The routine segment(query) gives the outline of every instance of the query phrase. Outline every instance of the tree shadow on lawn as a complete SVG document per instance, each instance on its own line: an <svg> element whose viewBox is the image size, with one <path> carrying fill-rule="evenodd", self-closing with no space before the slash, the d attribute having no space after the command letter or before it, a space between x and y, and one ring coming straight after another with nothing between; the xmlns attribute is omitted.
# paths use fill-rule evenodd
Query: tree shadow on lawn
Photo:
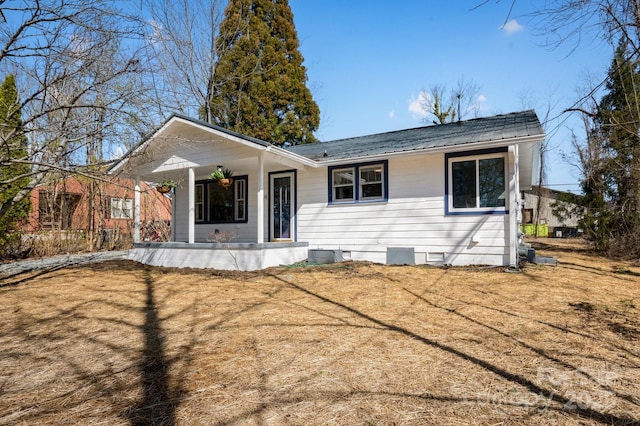
<svg viewBox="0 0 640 426"><path fill-rule="evenodd" d="M629 425L638 423L637 419L621 417L577 404L569 398L556 394L554 390L545 388L522 376L508 371L501 367L455 348L420 335L400 326L380 320L347 305L316 293L280 276L271 274L271 277L308 295L340 308L390 331L398 333L427 345L438 349L474 364L502 378L525 388L534 395L545 395L549 402L554 402L563 407L572 407L571 412L581 417L595 420L603 424ZM627 395L620 395L626 399Z"/></svg>
<svg viewBox="0 0 640 426"><path fill-rule="evenodd" d="M0 288L12 287L38 280L41 281L46 278L48 274L68 268L68 265L58 265L56 266L34 270L23 271L11 274L0 276Z"/></svg>
<svg viewBox="0 0 640 426"><path fill-rule="evenodd" d="M548 353L544 350L531 345L493 326L477 320L454 309L447 308L430 301L424 297L405 288L404 290L415 298L432 307L446 311L461 318L466 321L491 331L516 343L522 347L546 359L571 371L575 371L580 372L580 376L590 381L597 386L610 393L635 405L634 396L626 394L621 394L609 386L601 384L597 378L575 366Z"/></svg>
<svg viewBox="0 0 640 426"><path fill-rule="evenodd" d="M145 293L146 298L143 310L144 316L144 322L141 328L144 338L144 345L138 368L142 377L143 397L136 407L132 407L127 413L132 425L165 425L170 426L175 424L175 410L179 403L179 398L182 392L180 388L171 388L169 384L169 374L171 363L166 354L166 344L161 325L161 320L154 290L154 282L148 269L145 267L144 274Z"/></svg>
<svg viewBox="0 0 640 426"><path fill-rule="evenodd" d="M170 356L163 323L169 319L189 314L201 301L197 300L172 314L163 316L165 301L177 297L178 291L168 292L164 299L158 300L156 274L166 272L191 274L191 271L147 267L129 263L131 270L141 274L140 286L131 292L131 304L110 303L103 295L119 290L108 287L93 288L100 293L89 300L81 300L52 316L45 318L23 318L25 323L54 321L60 329L34 337L44 345L61 338L61 328L66 327L68 334L77 334L77 342L85 341L104 346L126 358L126 364L96 368L82 364L64 352L57 353L61 360L54 360L45 352L40 361L45 365L51 361L63 361L71 366L76 375L92 389L88 398L98 396L109 401L142 388L140 396L136 401L127 400L129 407L117 413L120 418L125 417L132 425L155 424L173 425L176 421L176 412L185 397L184 377L189 368L190 353L198 342L194 332L189 342L182 346L179 353ZM274 291L262 291L263 295L272 297L286 286L368 321L374 327L397 333L465 360L511 382L522 386L535 395L544 395L549 401L564 405L574 403L569 399L555 394L553 389L544 388L526 378L463 351L420 335L397 325L383 321L349 306L302 287L285 277L267 273L263 275L283 284ZM114 311L137 311L142 314L140 323L127 322L116 318L94 318L102 322L104 327L119 326L131 334L142 336L142 346L133 348L119 342L107 342L83 329L82 321L86 319L86 304L96 302L112 306ZM571 412L607 424L638 424L636 419L616 416L579 406ZM249 416L258 415L271 403L294 403L300 401L300 395L293 395L290 400L265 402L248 412L226 419L225 423L241 422ZM385 394L355 390L342 392L321 392L308 397L317 400L343 398L351 396ZM230 307L209 329L214 329L230 319L259 306L264 302L239 307ZM470 398L424 394L400 394L388 393L388 395L451 402L468 402ZM53 408L46 403L18 419L22 421L46 416ZM65 405L64 411L88 403L88 399L75 401L71 398L75 390L67 394L57 395L57 399L74 401ZM92 265L91 269L107 272L123 267L122 262ZM135 382L120 380L118 375L122 369L136 370ZM243 281L258 274L222 274ZM474 401L496 404L495 400L474 397ZM499 401L504 406L523 406L511 401ZM267 376L260 376L260 386L265 389ZM199 270L200 274L214 276L219 273ZM25 356L19 350L8 356ZM562 410L562 407L544 407L553 410ZM327 315L331 319L342 321L333 315ZM194 314L193 329L198 320ZM182 369L175 371L181 361ZM55 380L48 386L55 387ZM257 283L255 291L261 291ZM260 361L259 353L255 358ZM482 326L492 327L478 322Z"/></svg>
<svg viewBox="0 0 640 426"><path fill-rule="evenodd" d="M67 280L70 286L79 268L64 266L44 269L9 284L10 287L32 283L40 285L26 306L5 307L4 312L11 315L11 322L6 322L2 336L7 344L2 354L11 370L3 371L7 374L1 383L5 408L0 408L0 423L10 420L26 422L55 422L68 412L86 413L88 405L92 407L88 419L127 419L133 425L175 425L175 411L181 401L183 389L180 371L172 373L173 381L169 381L171 368L178 359L184 364L183 370L189 367L190 352L195 344L195 337L174 356L169 358L162 322L168 318L161 318L151 268L128 262L111 261L97 264L79 266L107 274L115 269L141 274L140 286L136 285L132 291L118 288L117 282L90 282L82 286L91 293L81 292L78 296L67 286L65 296L58 297L63 306L56 306L55 310L49 309L51 293L43 281L49 278ZM30 364L27 369L17 367L19 360L27 359ZM131 313L141 312L141 324L131 319ZM132 396L139 393L142 397L127 408ZM48 396L31 402L35 395L44 392ZM179 316L194 307L188 306L174 315ZM125 299L111 300L111 295L125 296ZM134 344L141 335L142 346ZM20 380L31 380L27 387ZM166 297L175 296L170 291Z"/></svg>
<svg viewBox="0 0 640 426"><path fill-rule="evenodd" d="M577 253L595 257L599 257L588 244L588 242L583 240L579 241L582 244L578 247L570 245L562 245L562 239L559 243L552 238L550 238L545 241L538 239L524 242L529 242L534 249L549 252L570 253L575 254Z"/></svg>
<svg viewBox="0 0 640 426"><path fill-rule="evenodd" d="M612 348L624 352L629 355L636 358L640 358L640 352L635 352L614 342L609 341L603 342L601 337L597 337L571 328L535 318L492 306L488 306L477 302L469 302L464 300L458 299L442 294L436 294L440 297L468 305L475 306L485 309L539 324L566 333L581 337L586 339L596 341L593 343L599 345L603 343L607 344ZM484 294L488 293L493 295L503 297L499 294L494 292L487 292L472 288L471 290ZM568 306L573 306L570 302Z"/></svg>

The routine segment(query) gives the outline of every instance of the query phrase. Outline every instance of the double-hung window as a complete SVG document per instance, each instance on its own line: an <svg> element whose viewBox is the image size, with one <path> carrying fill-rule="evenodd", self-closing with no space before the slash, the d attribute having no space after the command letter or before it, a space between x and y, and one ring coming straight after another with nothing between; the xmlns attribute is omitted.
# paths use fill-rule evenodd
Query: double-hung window
<svg viewBox="0 0 640 426"><path fill-rule="evenodd" d="M351 167L352 168L334 169L332 172L332 187L333 201L336 202L355 201L355 168Z"/></svg>
<svg viewBox="0 0 640 426"><path fill-rule="evenodd" d="M247 185L247 176L234 177L231 187L222 187L217 182L209 181L198 181L195 186L195 217L196 223L222 223L247 222L247 201L246 197Z"/></svg>
<svg viewBox="0 0 640 426"><path fill-rule="evenodd" d="M507 152L503 150L460 154L449 154L445 156L447 169L446 190L447 213L451 214L480 213L506 213L508 208L506 199L507 189L506 183L507 161Z"/></svg>
<svg viewBox="0 0 640 426"><path fill-rule="evenodd" d="M329 203L349 203L371 201L385 201L388 197L387 169L388 165L387 161L360 164L344 166L335 166L329 168Z"/></svg>
<svg viewBox="0 0 640 426"><path fill-rule="evenodd" d="M111 198L110 213L110 218L117 219L132 219L132 212L133 200L126 198Z"/></svg>

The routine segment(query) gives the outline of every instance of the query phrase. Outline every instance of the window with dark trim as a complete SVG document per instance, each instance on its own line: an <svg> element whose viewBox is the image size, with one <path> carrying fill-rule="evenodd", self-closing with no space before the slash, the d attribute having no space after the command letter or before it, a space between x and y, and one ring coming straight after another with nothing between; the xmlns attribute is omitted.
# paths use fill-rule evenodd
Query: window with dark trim
<svg viewBox="0 0 640 426"><path fill-rule="evenodd" d="M354 165L336 166L329 167L329 204L377 201L386 201L388 198L388 163L386 160L379 162L363 163Z"/></svg>
<svg viewBox="0 0 640 426"><path fill-rule="evenodd" d="M507 191L507 154L506 149L478 151L464 153L446 154L446 208L448 214L481 213L507 213L507 203L506 197Z"/></svg>
<svg viewBox="0 0 640 426"><path fill-rule="evenodd" d="M226 188L213 181L197 181L195 187L195 217L196 223L247 223L247 201L246 194L248 177L243 175L239 177L234 177L232 185Z"/></svg>

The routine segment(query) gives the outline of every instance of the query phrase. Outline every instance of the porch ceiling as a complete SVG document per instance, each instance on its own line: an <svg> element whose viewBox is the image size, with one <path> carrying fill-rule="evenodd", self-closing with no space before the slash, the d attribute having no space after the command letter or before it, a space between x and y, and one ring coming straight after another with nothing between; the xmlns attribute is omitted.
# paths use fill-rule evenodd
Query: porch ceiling
<svg viewBox="0 0 640 426"><path fill-rule="evenodd" d="M187 169L194 168L197 179L208 175L219 165L232 170L236 175L245 174L258 167L258 157L262 155L265 168L288 168L303 169L308 166L315 166L313 161L264 142L221 130L205 123L191 121L175 115L162 127L132 150L109 170L109 174L122 174L133 177L137 176L146 181L160 181L166 179L178 180L186 175Z"/></svg>

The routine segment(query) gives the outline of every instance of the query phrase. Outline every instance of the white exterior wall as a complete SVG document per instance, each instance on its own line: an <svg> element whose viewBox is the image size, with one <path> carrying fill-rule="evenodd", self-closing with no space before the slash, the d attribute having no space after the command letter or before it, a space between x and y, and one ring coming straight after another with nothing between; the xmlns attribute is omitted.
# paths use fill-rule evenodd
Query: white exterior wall
<svg viewBox="0 0 640 426"><path fill-rule="evenodd" d="M298 241L308 242L311 249L340 249L351 252L351 258L355 260L366 260L385 263L387 247L414 247L417 265L427 263L460 265L473 264L510 265L509 232L509 214L445 215L444 203L445 167L444 154L433 154L389 159L389 196L388 202L332 205L328 205L328 183L327 168L314 169L298 173ZM514 205L515 197L510 193L508 207Z"/></svg>
<svg viewBox="0 0 640 426"><path fill-rule="evenodd" d="M471 264L506 265L512 264L509 243L509 214L445 215L444 203L445 165L444 154L418 155L388 159L389 195L387 202L328 205L328 172L326 167L297 170L297 242L309 242L309 249L339 249L349 252L351 259L385 263L387 247L412 247L415 251L415 263L464 265ZM214 224L195 224L195 241L200 242L211 241L210 236L216 229L234 234L233 242L256 242L257 201L258 182L256 170L233 170L237 176L248 175L248 223ZM188 241L188 192L185 186L175 190L175 241ZM265 170L265 220L264 235L267 242L269 225L268 172L284 171L286 167ZM517 206L516 193L509 193L507 208L514 212L512 206ZM197 175L196 180L206 179L206 176Z"/></svg>
<svg viewBox="0 0 640 426"><path fill-rule="evenodd" d="M239 176L248 175L247 200L248 207L247 214L249 220L245 223L195 224L195 242L213 242L213 234L216 229L222 232L230 232L233 236L232 242L245 243L256 242L257 205L256 195L258 188L258 181L256 172L240 171L234 171L234 174ZM188 238L188 191L186 187L180 187L175 189L174 198L176 213L174 221L176 233L175 236L175 241L182 242L186 242ZM196 181L205 180L207 176L196 175ZM264 241L268 241L267 236ZM265 195L267 191L265 186Z"/></svg>
<svg viewBox="0 0 640 426"><path fill-rule="evenodd" d="M247 208L248 221L244 223L195 224L195 242L211 242L211 236L216 229L222 232L230 232L234 235L232 242L243 243L257 242L257 203L258 181L257 170L234 170L234 175L241 176L248 176L247 197ZM188 189L184 186L175 189L174 200L175 212L174 216L175 230L175 242L186 242L188 238ZM264 170L264 205L265 209L264 216L264 241L269 241L269 173L286 172L292 170L285 166ZM207 175L196 175L196 181L205 180Z"/></svg>

